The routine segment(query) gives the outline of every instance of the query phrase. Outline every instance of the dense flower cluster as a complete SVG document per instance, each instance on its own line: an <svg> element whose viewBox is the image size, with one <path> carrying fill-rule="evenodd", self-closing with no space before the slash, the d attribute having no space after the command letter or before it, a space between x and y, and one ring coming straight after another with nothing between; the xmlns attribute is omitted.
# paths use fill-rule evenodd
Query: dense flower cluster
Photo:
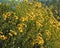
<svg viewBox="0 0 60 48"><path fill-rule="evenodd" d="M3 40L4 40L3 48L18 48L16 47L25 48L33 48L33 47L36 43L39 44L39 45L44 47L45 48L51 48L52 47L53 48L55 46L50 43L53 43L54 45L55 40L59 39L60 37L59 35L60 31L60 23L54 18L53 14L49 8L47 7L43 7L43 5L41 3L37 2L32 2L34 3L28 2L29 3L25 2L23 3L22 3L15 5L15 9L13 12L13 10L5 12L4 12L0 15L1 17L0 21L1 19L0 23L1 21L0 26L1 26L0 29L0 39Z"/></svg>

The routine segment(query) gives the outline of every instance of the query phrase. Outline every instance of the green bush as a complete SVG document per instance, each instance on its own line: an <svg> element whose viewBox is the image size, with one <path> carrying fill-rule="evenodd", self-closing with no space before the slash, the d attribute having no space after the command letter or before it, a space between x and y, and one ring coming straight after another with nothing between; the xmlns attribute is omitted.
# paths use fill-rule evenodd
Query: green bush
<svg viewBox="0 0 60 48"><path fill-rule="evenodd" d="M46 6L47 7L43 7L43 5L39 2L32 2L34 3L30 2L24 2L20 3L14 5L15 8L12 7L10 3L8 7L7 4L2 3L0 6L0 13L1 11L0 16L0 42L2 43L3 41L2 48L36 48L34 47L39 48L60 48L59 44L60 46L60 38L59 40L60 36L59 33L60 35L60 25L58 21L54 18L53 14L50 9Z"/></svg>

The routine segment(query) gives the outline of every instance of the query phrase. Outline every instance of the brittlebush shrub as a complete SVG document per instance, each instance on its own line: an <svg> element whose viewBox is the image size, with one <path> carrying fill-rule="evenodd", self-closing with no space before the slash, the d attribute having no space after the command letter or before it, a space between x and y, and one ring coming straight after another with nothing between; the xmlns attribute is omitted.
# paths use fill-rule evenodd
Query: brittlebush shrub
<svg viewBox="0 0 60 48"><path fill-rule="evenodd" d="M35 2L31 3L33 2L29 2L25 3L27 2L24 2L20 3L16 4L15 3L14 8L10 5L11 6L6 6L8 5L3 3L1 4L0 5L0 42L2 43L2 47L5 48L60 48L59 44L60 46L60 39L59 41L60 35L59 36L60 32L60 25L58 21L54 18L52 13L50 9L46 6L47 7L43 7L43 5L39 2Z"/></svg>

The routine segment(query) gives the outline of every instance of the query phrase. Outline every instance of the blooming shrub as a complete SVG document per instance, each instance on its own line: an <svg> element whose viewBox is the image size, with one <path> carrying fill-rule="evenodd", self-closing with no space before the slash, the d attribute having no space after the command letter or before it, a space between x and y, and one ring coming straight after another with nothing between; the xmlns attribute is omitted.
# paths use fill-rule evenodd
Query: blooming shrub
<svg viewBox="0 0 60 48"><path fill-rule="evenodd" d="M54 18L53 14L51 11L48 7L45 8L45 7L43 7L43 5L40 2L34 2L32 3L32 2L28 2L28 3L24 2L24 3L19 3L19 4L15 5L15 7L14 10L12 9L11 6L9 10L8 6L6 6L6 4L5 5L3 4L0 5L0 7L2 7L2 8L0 8L0 11L1 13L0 13L0 42L3 43L2 45L3 48L35 48L36 47L36 48L60 48L59 44L60 45L60 40L59 39L60 38L59 32L60 33L60 25L59 22ZM57 43L58 45L54 44ZM5 11L5 9L8 11ZM5 8L3 7L6 6ZM2 8L4 8L3 10ZM4 5L4 6L3 5Z"/></svg>

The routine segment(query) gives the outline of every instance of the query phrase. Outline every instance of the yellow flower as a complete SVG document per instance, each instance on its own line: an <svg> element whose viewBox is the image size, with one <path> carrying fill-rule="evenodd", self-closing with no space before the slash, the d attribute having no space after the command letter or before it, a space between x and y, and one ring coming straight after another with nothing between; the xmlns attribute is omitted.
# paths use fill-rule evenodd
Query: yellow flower
<svg viewBox="0 0 60 48"><path fill-rule="evenodd" d="M6 20L7 17L6 14L3 14L4 21L5 20Z"/></svg>
<svg viewBox="0 0 60 48"><path fill-rule="evenodd" d="M36 2L35 6L39 7L39 8L43 6L41 5L43 4Z"/></svg>
<svg viewBox="0 0 60 48"><path fill-rule="evenodd" d="M49 30L45 30L47 31L45 32L47 36L46 40L50 40L51 36L51 32Z"/></svg>
<svg viewBox="0 0 60 48"><path fill-rule="evenodd" d="M11 13L12 12L8 12L6 13L7 17L10 17Z"/></svg>
<svg viewBox="0 0 60 48"><path fill-rule="evenodd" d="M57 26L60 26L60 22L58 22Z"/></svg>
<svg viewBox="0 0 60 48"><path fill-rule="evenodd" d="M44 41L42 37L40 36L36 36L36 40L35 38L34 41L32 43L33 45L37 43L41 45L45 44L44 43Z"/></svg>
<svg viewBox="0 0 60 48"><path fill-rule="evenodd" d="M22 27L23 29L23 24L18 24L17 27L18 25L18 29L20 32L24 32L23 31Z"/></svg>
<svg viewBox="0 0 60 48"><path fill-rule="evenodd" d="M38 21L36 21L36 26L40 27L44 26Z"/></svg>
<svg viewBox="0 0 60 48"><path fill-rule="evenodd" d="M28 27L26 26L28 25L24 24L23 23L24 27Z"/></svg>
<svg viewBox="0 0 60 48"><path fill-rule="evenodd" d="M6 36L2 35L1 34L1 39L4 40L8 39L7 38Z"/></svg>
<svg viewBox="0 0 60 48"><path fill-rule="evenodd" d="M0 34L3 34L3 32L0 32Z"/></svg>
<svg viewBox="0 0 60 48"><path fill-rule="evenodd" d="M12 33L15 35L17 35L17 33L15 32Z"/></svg>
<svg viewBox="0 0 60 48"><path fill-rule="evenodd" d="M42 34L40 33L37 34L40 36L42 36Z"/></svg>
<svg viewBox="0 0 60 48"><path fill-rule="evenodd" d="M22 16L21 21L23 21L24 23L25 19L24 16L23 18Z"/></svg>
<svg viewBox="0 0 60 48"><path fill-rule="evenodd" d="M52 25L54 22L54 20L50 19L49 23L50 22Z"/></svg>
<svg viewBox="0 0 60 48"><path fill-rule="evenodd" d="M43 45L44 43L44 41L42 37L41 36L37 36L37 38L38 44Z"/></svg>
<svg viewBox="0 0 60 48"><path fill-rule="evenodd" d="M23 28L27 28L27 25L23 23L17 25L19 31L22 32L23 32Z"/></svg>
<svg viewBox="0 0 60 48"><path fill-rule="evenodd" d="M13 33L14 35L18 35L16 34L18 33L12 30L9 31L12 32L8 34L12 35L10 34Z"/></svg>
<svg viewBox="0 0 60 48"><path fill-rule="evenodd" d="M10 36L14 36L10 33L9 34Z"/></svg>
<svg viewBox="0 0 60 48"><path fill-rule="evenodd" d="M23 29L20 27L18 28L20 32L23 32Z"/></svg>
<svg viewBox="0 0 60 48"><path fill-rule="evenodd" d="M15 15L15 17L14 15L15 19L18 19L18 16Z"/></svg>
<svg viewBox="0 0 60 48"><path fill-rule="evenodd" d="M23 28L22 27L18 27L19 30Z"/></svg>
<svg viewBox="0 0 60 48"><path fill-rule="evenodd" d="M19 24L16 26L20 27L23 27L23 24Z"/></svg>
<svg viewBox="0 0 60 48"><path fill-rule="evenodd" d="M30 16L30 20L34 20L34 17L32 16Z"/></svg>
<svg viewBox="0 0 60 48"><path fill-rule="evenodd" d="M26 16L25 19L25 21L28 21L28 16Z"/></svg>
<svg viewBox="0 0 60 48"><path fill-rule="evenodd" d="M46 30L46 34L49 35L51 35L51 32L48 30Z"/></svg>
<svg viewBox="0 0 60 48"><path fill-rule="evenodd" d="M20 32L23 32L22 28L21 30L20 28Z"/></svg>
<svg viewBox="0 0 60 48"><path fill-rule="evenodd" d="M28 2L28 0L24 0L24 2Z"/></svg>
<svg viewBox="0 0 60 48"><path fill-rule="evenodd" d="M12 30L10 30L10 32L15 32Z"/></svg>
<svg viewBox="0 0 60 48"><path fill-rule="evenodd" d="M28 21L28 17L26 16L27 17L23 17L22 16L21 21L25 22L23 21Z"/></svg>

